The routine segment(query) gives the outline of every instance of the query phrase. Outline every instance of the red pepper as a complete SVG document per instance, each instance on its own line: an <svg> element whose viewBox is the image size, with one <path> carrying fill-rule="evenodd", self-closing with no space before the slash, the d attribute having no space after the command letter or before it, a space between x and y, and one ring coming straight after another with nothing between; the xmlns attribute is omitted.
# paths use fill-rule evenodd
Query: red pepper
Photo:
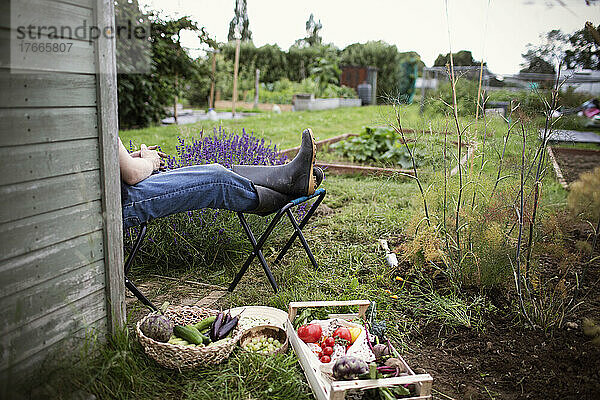
<svg viewBox="0 0 600 400"><path fill-rule="evenodd" d="M351 333L348 328L342 327L336 329L332 335L335 340L336 338L336 342L340 339L347 341L349 344L351 341Z"/></svg>
<svg viewBox="0 0 600 400"><path fill-rule="evenodd" d="M306 343L316 343L320 340L322 333L322 329L320 325L316 324L306 324L298 328L298 337Z"/></svg>

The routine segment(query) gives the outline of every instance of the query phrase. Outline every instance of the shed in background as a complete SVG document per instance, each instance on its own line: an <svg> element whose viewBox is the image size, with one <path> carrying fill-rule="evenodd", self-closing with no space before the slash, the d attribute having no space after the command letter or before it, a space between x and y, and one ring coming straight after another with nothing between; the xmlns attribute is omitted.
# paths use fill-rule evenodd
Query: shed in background
<svg viewBox="0 0 600 400"><path fill-rule="evenodd" d="M376 67L368 66L367 67L361 66L348 65L346 66L342 66L342 73L340 83L342 85L350 87L356 90L360 97L363 105L373 105L377 104L377 100L376 96L377 90L377 73L378 69ZM366 86L366 84L370 85L370 89L365 96L360 96ZM361 89L359 94L359 86L362 85Z"/></svg>

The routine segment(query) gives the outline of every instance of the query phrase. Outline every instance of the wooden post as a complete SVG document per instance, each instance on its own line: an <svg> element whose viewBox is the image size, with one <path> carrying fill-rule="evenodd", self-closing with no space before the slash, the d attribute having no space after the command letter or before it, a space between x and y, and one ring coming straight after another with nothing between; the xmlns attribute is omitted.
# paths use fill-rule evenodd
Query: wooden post
<svg viewBox="0 0 600 400"><path fill-rule="evenodd" d="M259 98L259 85L260 69L257 68L255 72L255 87L254 104L253 108L256 109L258 108Z"/></svg>
<svg viewBox="0 0 600 400"><path fill-rule="evenodd" d="M211 84L210 93L209 104L209 108L213 108L214 110L214 93L215 89L216 73L216 51L217 50L213 51L212 60L212 67Z"/></svg>
<svg viewBox="0 0 600 400"><path fill-rule="evenodd" d="M97 39L95 56L98 64L97 85L98 122L102 191L102 213L104 221L104 256L106 272L106 290L108 306L108 323L110 332L115 333L125 324L126 318L125 295L123 260L123 234L119 162L118 155L118 128L116 55L115 40L102 35ZM96 26L111 26L114 22L114 2L110 0L96 0L95 5L97 11Z"/></svg>
<svg viewBox="0 0 600 400"><path fill-rule="evenodd" d="M237 98L237 82L239 65L239 61L240 43L241 43L240 39L237 39L236 42L235 60L234 65L234 76L233 85L232 108L232 116L235 116L235 109Z"/></svg>
<svg viewBox="0 0 600 400"><path fill-rule="evenodd" d="M420 112L421 116L424 112L424 107L426 88L425 89L426 81L427 70L425 66L422 73L421 93Z"/></svg>

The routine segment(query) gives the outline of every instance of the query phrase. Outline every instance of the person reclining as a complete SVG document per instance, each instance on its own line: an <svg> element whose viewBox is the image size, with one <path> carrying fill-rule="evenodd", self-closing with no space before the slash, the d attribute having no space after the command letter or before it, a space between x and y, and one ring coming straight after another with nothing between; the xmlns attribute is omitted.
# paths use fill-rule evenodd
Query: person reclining
<svg viewBox="0 0 600 400"><path fill-rule="evenodd" d="M316 146L311 129L305 129L302 133L302 142L299 151L292 161L286 164L277 166L247 165L234 165L231 170L219 164L197 165L179 168L163 172L165 154L156 150L156 146L141 145L141 150L129 154L119 138L119 158L121 177L123 221L124 229L176 213L206 208L222 209L266 215L278 210L294 198L313 194L323 178L323 171L314 165L316 157Z"/></svg>

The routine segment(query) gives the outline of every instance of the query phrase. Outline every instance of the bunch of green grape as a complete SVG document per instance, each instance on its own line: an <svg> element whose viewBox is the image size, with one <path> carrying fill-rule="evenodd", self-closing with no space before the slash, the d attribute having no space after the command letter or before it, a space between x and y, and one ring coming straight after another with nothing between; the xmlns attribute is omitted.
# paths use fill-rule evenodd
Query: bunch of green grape
<svg viewBox="0 0 600 400"><path fill-rule="evenodd" d="M279 340L271 337L266 337L256 337L251 340L242 347L247 351L254 352L264 354L269 354L274 352L281 348L282 345Z"/></svg>

